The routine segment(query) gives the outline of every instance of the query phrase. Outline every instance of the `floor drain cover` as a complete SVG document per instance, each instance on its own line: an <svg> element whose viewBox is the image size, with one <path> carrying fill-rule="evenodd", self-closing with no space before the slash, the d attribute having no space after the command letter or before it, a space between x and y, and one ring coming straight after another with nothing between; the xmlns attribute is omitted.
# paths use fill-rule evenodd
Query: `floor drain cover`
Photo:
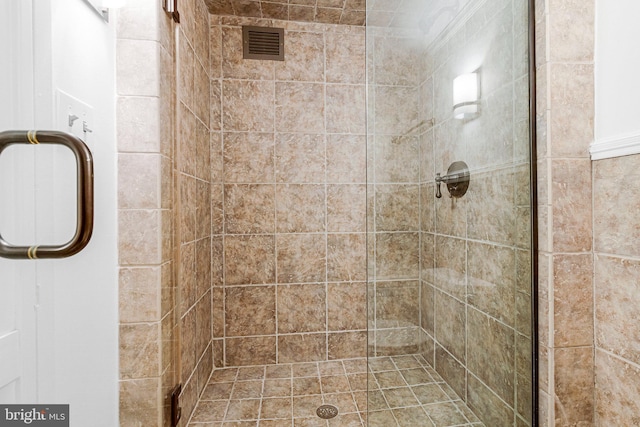
<svg viewBox="0 0 640 427"><path fill-rule="evenodd" d="M330 419L336 417L338 413L338 409L334 406L330 405L323 405L319 407L318 408L316 412L319 417L323 419Z"/></svg>

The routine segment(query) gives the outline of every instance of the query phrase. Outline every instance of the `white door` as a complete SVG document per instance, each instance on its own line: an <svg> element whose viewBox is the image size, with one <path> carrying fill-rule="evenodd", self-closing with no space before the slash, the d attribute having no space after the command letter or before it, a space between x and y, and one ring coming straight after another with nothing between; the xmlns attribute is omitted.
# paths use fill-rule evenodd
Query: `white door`
<svg viewBox="0 0 640 427"><path fill-rule="evenodd" d="M36 401L35 370L35 354L36 338L35 330L36 282L34 265L27 262L18 262L0 258L0 403L24 403ZM0 69L0 130L17 129L29 129L33 127L34 114L33 75L31 37L32 32L31 1L6 0L2 6L7 8L0 15ZM0 233L6 240L21 243L35 240L34 217L34 191L34 151L10 147L0 157Z"/></svg>
<svg viewBox="0 0 640 427"><path fill-rule="evenodd" d="M69 258L52 260L12 260L0 258L0 404L70 404L70 426L112 427L118 425L118 324L116 152L115 133L115 22L106 23L86 0L0 0L0 130L58 130L76 133L85 117L84 112L90 110L89 132L83 137L94 157L94 229L90 244L80 253ZM13 145L0 154L0 233L5 240L16 245L63 244L69 240L75 228L75 165L72 154L65 147ZM80 117L71 129L67 127L69 108Z"/></svg>

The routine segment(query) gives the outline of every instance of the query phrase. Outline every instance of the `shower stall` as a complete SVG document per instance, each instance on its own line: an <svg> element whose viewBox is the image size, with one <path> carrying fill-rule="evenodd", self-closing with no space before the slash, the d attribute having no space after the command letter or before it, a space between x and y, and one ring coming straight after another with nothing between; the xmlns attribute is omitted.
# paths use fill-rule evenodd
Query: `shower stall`
<svg viewBox="0 0 640 427"><path fill-rule="evenodd" d="M182 407L192 427L225 422L279 426L535 426L535 313L533 181L532 95L530 2L521 0L370 0L319 2L315 6L263 4L253 11L233 2L208 2L209 22L178 29L178 161L177 185L181 206L178 277L191 279L178 284L179 356ZM283 36L284 61L243 58L244 28ZM209 106L202 91L208 75L211 86ZM210 194L211 209L195 205Z"/></svg>
<svg viewBox="0 0 640 427"><path fill-rule="evenodd" d="M409 425L414 426L484 425L493 427L535 425L533 358L535 335L532 302L535 297L532 275L533 232L532 145L531 129L530 2L522 0L427 0L417 1L369 0L367 4L367 144L368 348L368 425L373 426Z"/></svg>

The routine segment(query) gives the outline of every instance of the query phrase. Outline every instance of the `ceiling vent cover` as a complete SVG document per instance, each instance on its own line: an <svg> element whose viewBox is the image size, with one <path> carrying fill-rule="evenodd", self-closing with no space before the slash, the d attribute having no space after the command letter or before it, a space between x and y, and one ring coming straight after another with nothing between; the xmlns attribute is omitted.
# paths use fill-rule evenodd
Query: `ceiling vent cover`
<svg viewBox="0 0 640 427"><path fill-rule="evenodd" d="M243 59L249 59L272 60L284 61L284 28L278 28L258 27L250 26L243 26Z"/></svg>

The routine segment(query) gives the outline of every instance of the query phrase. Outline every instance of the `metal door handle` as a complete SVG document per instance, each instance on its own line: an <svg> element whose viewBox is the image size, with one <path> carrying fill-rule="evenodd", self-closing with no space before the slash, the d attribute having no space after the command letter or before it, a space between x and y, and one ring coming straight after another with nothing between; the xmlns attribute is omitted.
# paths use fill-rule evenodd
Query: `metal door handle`
<svg viewBox="0 0 640 427"><path fill-rule="evenodd" d="M59 246L51 245L14 246L5 241L0 230L0 257L15 259L56 259L69 257L78 253L87 245L91 237L93 229L93 160L91 152L82 140L66 132L54 131L8 131L0 132L0 156L5 148L15 144L31 144L35 145L56 144L68 147L75 155L77 170L77 224L75 234L69 242Z"/></svg>

